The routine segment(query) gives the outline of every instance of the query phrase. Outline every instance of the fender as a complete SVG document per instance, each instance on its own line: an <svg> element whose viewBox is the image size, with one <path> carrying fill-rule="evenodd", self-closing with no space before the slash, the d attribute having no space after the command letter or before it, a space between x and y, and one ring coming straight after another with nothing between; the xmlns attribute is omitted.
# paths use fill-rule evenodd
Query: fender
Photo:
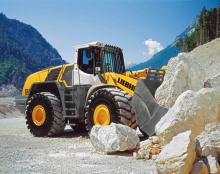
<svg viewBox="0 0 220 174"><path fill-rule="evenodd" d="M38 92L49 92L55 95L60 99L62 98L61 96L63 95L64 89L63 84L62 86L59 82L53 81L49 81L51 82L43 82L33 83L28 93L28 98L29 98L34 94Z"/></svg>
<svg viewBox="0 0 220 174"><path fill-rule="evenodd" d="M115 85L107 84L100 84L98 85L94 85L89 89L87 94L86 101L87 101L90 96L96 91L102 88L116 88L116 86Z"/></svg>
<svg viewBox="0 0 220 174"><path fill-rule="evenodd" d="M39 92L50 92L57 96L57 97L61 99L62 103L61 104L63 103L61 95L62 97L64 89L63 87L60 83L56 82L36 82L38 83L33 83L30 88L31 89L27 91L27 95L25 96L16 96L15 99L15 104L16 108L17 108L23 113L25 113L25 109L27 102L32 95Z"/></svg>

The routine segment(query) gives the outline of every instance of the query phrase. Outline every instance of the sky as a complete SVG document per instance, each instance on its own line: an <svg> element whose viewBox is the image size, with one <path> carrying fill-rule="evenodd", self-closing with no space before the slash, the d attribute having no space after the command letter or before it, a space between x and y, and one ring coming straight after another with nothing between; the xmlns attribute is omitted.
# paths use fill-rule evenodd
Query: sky
<svg viewBox="0 0 220 174"><path fill-rule="evenodd" d="M4 13L9 18L16 19L31 25L36 28L51 45L58 50L62 58L70 62L74 62L74 45L95 41L99 41L121 47L123 50L126 64L140 63L148 59L153 55L173 42L176 36L183 32L185 28L191 24L204 6L208 8L216 7L219 0L0 0L0 12Z"/></svg>

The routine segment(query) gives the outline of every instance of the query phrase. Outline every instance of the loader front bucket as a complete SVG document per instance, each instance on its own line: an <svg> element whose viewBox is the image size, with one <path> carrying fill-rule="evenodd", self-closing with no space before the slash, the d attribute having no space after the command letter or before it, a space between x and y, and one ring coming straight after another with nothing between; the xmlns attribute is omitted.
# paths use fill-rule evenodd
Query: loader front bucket
<svg viewBox="0 0 220 174"><path fill-rule="evenodd" d="M132 99L132 106L135 112L137 122L139 127L141 131L150 136L154 135L155 131L155 127L156 125L162 117L166 114L168 110L157 103L154 97L154 93L157 88L162 82L156 80L144 79L139 79L138 82L134 92L134 95Z"/></svg>

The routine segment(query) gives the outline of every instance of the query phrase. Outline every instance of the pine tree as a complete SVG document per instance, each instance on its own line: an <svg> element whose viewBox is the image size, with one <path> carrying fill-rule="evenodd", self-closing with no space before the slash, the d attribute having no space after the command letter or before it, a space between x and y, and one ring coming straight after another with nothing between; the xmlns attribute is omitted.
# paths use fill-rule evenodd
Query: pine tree
<svg viewBox="0 0 220 174"><path fill-rule="evenodd" d="M205 42L206 32L206 15L207 11L205 7L203 7L203 8L200 15L199 22L199 28L200 32L199 45L203 44Z"/></svg>
<svg viewBox="0 0 220 174"><path fill-rule="evenodd" d="M194 31L189 35L184 38L180 38L177 43L176 45L181 51L186 52L190 51L196 47L200 45L204 44L218 37L220 37L220 0L219 3L219 7L208 10L204 7L198 17L197 24Z"/></svg>
<svg viewBox="0 0 220 174"><path fill-rule="evenodd" d="M217 9L217 13L216 16L217 14L216 19L217 17L216 24L216 37L220 37L220 0L219 1L219 5Z"/></svg>

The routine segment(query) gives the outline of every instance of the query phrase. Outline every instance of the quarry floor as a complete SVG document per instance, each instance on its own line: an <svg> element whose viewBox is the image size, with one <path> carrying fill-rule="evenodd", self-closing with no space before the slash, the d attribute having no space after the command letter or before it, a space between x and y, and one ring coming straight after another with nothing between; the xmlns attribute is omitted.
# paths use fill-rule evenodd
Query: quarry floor
<svg viewBox="0 0 220 174"><path fill-rule="evenodd" d="M25 123L25 119L21 117L19 118L8 118L0 119L0 173L36 173L40 174L47 173L60 173L69 173L76 174L80 173L109 174L113 174L117 173L124 174L130 173L135 174L140 174L144 173L149 174L155 174L155 164L153 160L145 161L133 159L132 154L127 152L113 154L111 155L107 155L95 152L90 142L88 135L80 133L75 133L72 129L67 127L64 133L60 137L52 138L41 138L33 137L27 129Z"/></svg>

